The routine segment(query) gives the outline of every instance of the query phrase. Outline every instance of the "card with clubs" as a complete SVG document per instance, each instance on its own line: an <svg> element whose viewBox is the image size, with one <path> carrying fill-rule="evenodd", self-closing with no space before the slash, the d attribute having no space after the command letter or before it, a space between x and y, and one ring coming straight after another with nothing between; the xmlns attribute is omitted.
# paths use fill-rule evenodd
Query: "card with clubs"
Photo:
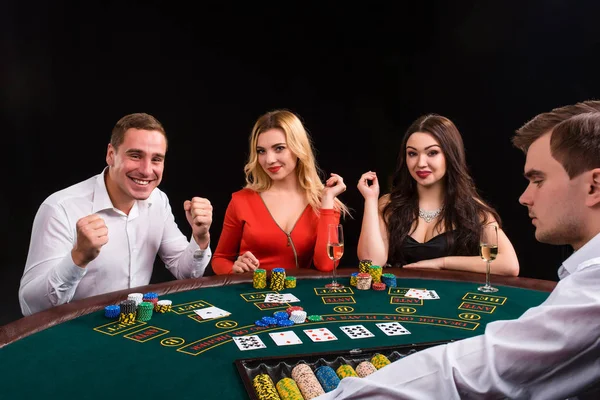
<svg viewBox="0 0 600 400"><path fill-rule="evenodd" d="M285 331L283 332L273 332L269 334L273 341L279 346L289 345L302 344L301 340L294 331Z"/></svg>
<svg viewBox="0 0 600 400"><path fill-rule="evenodd" d="M265 348L267 347L257 335L250 335L248 336L243 336L233 337L234 341L240 350L244 351Z"/></svg>
<svg viewBox="0 0 600 400"><path fill-rule="evenodd" d="M290 293L286 294L272 293L268 293L265 297L264 303L282 303L297 302L301 301L297 297Z"/></svg>
<svg viewBox="0 0 600 400"><path fill-rule="evenodd" d="M324 342L329 341L338 340L336 336L327 328L319 328L315 329L307 329L303 332L314 342Z"/></svg>
<svg viewBox="0 0 600 400"><path fill-rule="evenodd" d="M229 312L224 310L217 307L211 306L213 307L208 307L200 309L194 310L195 313L204 319L208 319L217 318L230 315L230 313Z"/></svg>
<svg viewBox="0 0 600 400"><path fill-rule="evenodd" d="M372 333L362 325L352 325L348 326L341 326L340 329L348 336L352 339L356 339L373 337L376 336Z"/></svg>
<svg viewBox="0 0 600 400"><path fill-rule="evenodd" d="M377 323L376 326L386 334L386 335L391 336L411 334L407 329L397 322L389 322L387 323Z"/></svg>

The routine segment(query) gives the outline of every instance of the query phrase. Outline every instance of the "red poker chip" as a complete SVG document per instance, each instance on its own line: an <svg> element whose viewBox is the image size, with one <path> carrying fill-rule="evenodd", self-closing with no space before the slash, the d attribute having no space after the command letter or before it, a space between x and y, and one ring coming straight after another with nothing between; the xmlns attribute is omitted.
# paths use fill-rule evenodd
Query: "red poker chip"
<svg viewBox="0 0 600 400"><path fill-rule="evenodd" d="M386 286L385 283L381 282L377 283L373 283L372 286L373 290L385 290Z"/></svg>

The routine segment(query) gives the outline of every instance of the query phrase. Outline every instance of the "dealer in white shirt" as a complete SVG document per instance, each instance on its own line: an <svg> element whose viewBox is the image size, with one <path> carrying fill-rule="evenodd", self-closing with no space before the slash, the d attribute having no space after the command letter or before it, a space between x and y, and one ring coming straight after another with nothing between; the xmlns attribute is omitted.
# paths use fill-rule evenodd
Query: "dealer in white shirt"
<svg viewBox="0 0 600 400"><path fill-rule="evenodd" d="M68 302L113 291L147 285L150 280L155 259L157 254L177 279L202 277L211 257L209 229L212 221L212 207L208 199L197 197L185 201L184 207L187 219L192 228L192 237L189 242L176 225L167 195L157 188L162 178L167 147L166 133L161 123L149 114L137 113L122 117L113 129L106 156L107 168L100 174L51 195L41 205L34 219L28 256L20 286L19 297L22 312L25 316Z"/></svg>
<svg viewBox="0 0 600 400"><path fill-rule="evenodd" d="M335 390L318 397L319 400L360 399L378 400L401 399L516 399L539 400L600 398L600 102L590 101L560 108L536 117L518 131L513 142L526 153L525 176L530 182L519 201L527 207L534 226L536 239L543 243L571 245L575 251L563 264L559 270L560 281L544 303L527 311L519 319L493 322L486 326L485 334L445 345L432 347L396 361L364 378L345 377ZM565 120L548 131L543 128L565 118Z"/></svg>

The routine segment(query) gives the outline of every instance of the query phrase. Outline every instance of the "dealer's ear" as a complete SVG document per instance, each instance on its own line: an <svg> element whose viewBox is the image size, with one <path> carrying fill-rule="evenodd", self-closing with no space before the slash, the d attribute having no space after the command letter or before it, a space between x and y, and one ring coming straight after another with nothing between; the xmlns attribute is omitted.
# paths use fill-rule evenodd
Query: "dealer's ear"
<svg viewBox="0 0 600 400"><path fill-rule="evenodd" d="M586 206L591 207L595 207L600 205L600 168L596 168L588 172L589 176L587 184L588 186L588 194L586 198Z"/></svg>

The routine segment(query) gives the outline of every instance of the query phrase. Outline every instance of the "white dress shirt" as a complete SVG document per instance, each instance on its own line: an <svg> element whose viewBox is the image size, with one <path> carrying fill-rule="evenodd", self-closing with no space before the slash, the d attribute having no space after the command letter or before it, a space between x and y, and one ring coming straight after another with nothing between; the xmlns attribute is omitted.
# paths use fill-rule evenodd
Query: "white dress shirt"
<svg viewBox="0 0 600 400"><path fill-rule="evenodd" d="M167 196L159 188L154 189L148 200L137 200L128 215L113 207L107 191L104 179L104 172L51 195L43 202L35 216L28 255L19 291L19 299L22 311L26 316L63 303L113 291L147 285L150 280L157 253L171 273L178 279L199 277L203 275L211 255L210 247L202 251L193 239L188 242L175 223ZM103 219L108 229L108 241L101 249L99 256L84 268L74 264L70 253L77 239L76 223L80 218L96 213Z"/></svg>
<svg viewBox="0 0 600 400"><path fill-rule="evenodd" d="M364 378L344 378L337 389L317 398L320 399L496 399L500 398L521 399L562 399L579 394L593 385L600 383L600 233L564 262L559 271L560 281L544 303L528 310L518 319L488 323L483 335L424 350L399 360Z"/></svg>

